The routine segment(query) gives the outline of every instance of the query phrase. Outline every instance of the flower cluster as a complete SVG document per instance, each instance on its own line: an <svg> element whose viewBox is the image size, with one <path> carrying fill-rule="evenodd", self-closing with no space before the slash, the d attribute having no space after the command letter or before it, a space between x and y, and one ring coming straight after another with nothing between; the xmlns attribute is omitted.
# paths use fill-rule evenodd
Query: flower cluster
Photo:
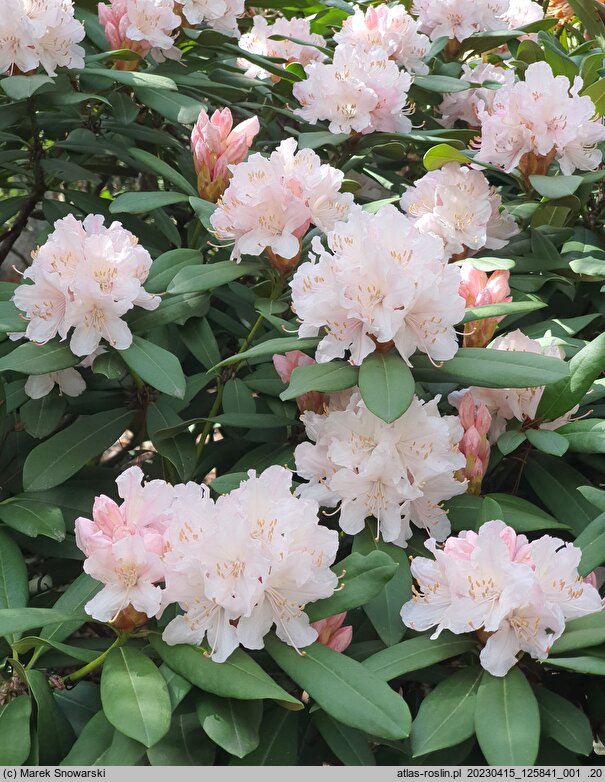
<svg viewBox="0 0 605 782"><path fill-rule="evenodd" d="M266 57L283 59L287 64L295 62L305 66L314 61L322 61L326 56L318 47L325 47L327 41L321 36L311 32L309 19L295 17L291 19L279 18L270 25L264 17L258 15L253 18L253 27L240 38L239 45L243 50ZM240 59L237 64L246 69L246 76L253 78L265 79L274 78L268 71L255 63L248 62L244 59ZM308 42L307 46L287 39L295 39ZM284 36L285 40L272 40L271 36Z"/></svg>
<svg viewBox="0 0 605 782"><path fill-rule="evenodd" d="M368 50L362 46L343 43L336 46L332 63L312 62L304 68L308 79L295 83L293 90L294 96L302 106L295 111L304 121L314 124L321 120L328 120L331 133L355 133L365 134L377 131L407 133L412 128L406 107L407 94L411 85L411 75L400 70L387 51L379 47Z"/></svg>
<svg viewBox="0 0 605 782"><path fill-rule="evenodd" d="M359 392L353 391L348 399L344 394L336 397L323 416L307 411L302 416L310 442L300 444L295 451L297 473L309 482L298 488L299 496L316 500L324 507L340 507L339 525L347 534L356 534L363 530L366 518L373 516L377 521L379 534L384 540L404 547L411 534L411 522L440 540L445 539L451 530L447 515L441 504L444 500L465 492L467 482L456 480L455 471L465 468L466 458L457 448L464 432L456 416L440 416L437 406L438 398L426 403L415 398L406 412L394 422L387 424L368 410L361 399Z"/></svg>
<svg viewBox="0 0 605 782"><path fill-rule="evenodd" d="M50 76L54 76L58 67L80 68L84 66L84 49L77 44L84 38L85 32L82 23L74 18L74 8L72 0L5 0L0 19L0 74L19 72L26 73L36 70L40 64Z"/></svg>
<svg viewBox="0 0 605 782"><path fill-rule="evenodd" d="M477 631L482 640L487 639L480 655L481 665L494 676L503 676L516 664L518 652L526 652L539 661L546 659L554 641L562 635L567 620L602 610L599 592L577 574L582 551L571 543L546 535L531 543L498 519L482 524L478 533L466 531L448 539L443 547L438 547L436 540L430 539L425 545L435 558L414 557L411 569L417 585L412 599L402 607L401 615L405 624L418 632L435 627L434 639L444 630L459 634Z"/></svg>
<svg viewBox="0 0 605 782"><path fill-rule="evenodd" d="M234 37L240 37L237 20L245 13L245 0L182 0L182 14L189 25L205 24L221 33Z"/></svg>
<svg viewBox="0 0 605 782"><path fill-rule="evenodd" d="M99 21L104 28L106 37L112 49L128 49L144 57L150 54L157 62L166 59L179 59L182 52L173 44L182 20L174 11L174 0L110 0L110 4L99 3L98 8ZM124 69L136 68L136 61L119 61L119 66Z"/></svg>
<svg viewBox="0 0 605 782"><path fill-rule="evenodd" d="M459 292L464 298L467 307L473 307L484 306L499 303L506 303L511 301L509 282L509 272L505 270L496 270L489 276L484 272L477 269L469 262L465 262L461 267L461 273L462 279ZM492 339L497 326L504 316L495 316L465 323L463 343L463 347L485 347Z"/></svg>
<svg viewBox="0 0 605 782"><path fill-rule="evenodd" d="M438 108L442 116L441 124L447 127L453 127L457 120L463 121L473 128L479 127L480 123L477 112L480 101L485 110L490 111L498 90L485 87L477 87L458 92L446 94ZM463 63L460 79L480 85L486 82L493 82L505 86L512 86L515 81L515 74L513 70L488 63L481 62L473 66L468 63Z"/></svg>
<svg viewBox="0 0 605 782"><path fill-rule="evenodd" d="M420 232L435 234L444 241L446 257L465 256L484 247L491 249L500 249L506 245L509 238L520 231L511 215L501 208L501 199L483 174L454 162L450 162L438 170L427 173L405 192L400 202L402 208L415 222L416 227Z"/></svg>
<svg viewBox="0 0 605 782"><path fill-rule="evenodd" d="M457 408L467 392L470 392L476 403L485 405L493 418L489 433L490 441L495 442L505 430L507 421L514 419L524 424L533 423L544 390L544 386L523 388L492 388L474 387L452 392L447 399ZM563 358L563 349L554 344L543 346L537 341L528 337L518 329L494 340L488 349L535 353L556 358ZM570 417L579 407L575 407L557 420L540 423L540 428L553 430L567 423Z"/></svg>
<svg viewBox="0 0 605 782"><path fill-rule="evenodd" d="M308 148L297 152L295 139L285 139L268 158L258 153L251 155L246 162L230 167L233 176L210 221L219 239L234 242L231 258L239 261L242 255L260 255L265 251L276 265L291 266L300 258L301 240L311 223L324 231L330 230L337 221L345 218L352 203L352 194L339 192L344 176L342 172L326 164L321 164L320 158Z"/></svg>
<svg viewBox="0 0 605 782"><path fill-rule="evenodd" d="M415 0L411 12L417 16L421 31L426 33L433 41L444 36L461 42L475 33L506 29L513 29L543 18L543 11L539 4L530 0Z"/></svg>
<svg viewBox="0 0 605 782"><path fill-rule="evenodd" d="M240 643L248 649L262 649L264 637L274 625L279 638L297 648L311 644L323 630L311 627L303 605L332 595L339 579L330 569L338 548L338 534L319 525L317 503L291 495L291 474L287 469L273 465L258 477L253 470L239 488L213 502L206 487L193 483L172 486L158 479L141 486L143 472L137 467L129 468L117 479L121 505L105 496L96 497L92 519L76 519L76 541L87 557L83 569L105 586L85 607L88 614L102 621L113 621L124 609L133 609L149 617L160 614L168 605L177 604L182 611L166 625L162 635L167 644L201 644L207 638L213 660L223 662Z"/></svg>
<svg viewBox="0 0 605 782"><path fill-rule="evenodd" d="M82 222L70 215L57 221L45 244L32 254L33 262L23 275L34 283L19 286L14 293L13 301L29 320L24 336L36 343L45 343L58 334L64 340L74 327L69 346L75 355L88 356L98 348L102 338L118 350L129 348L133 336L122 316L136 305L152 311L160 305L160 298L147 293L143 287L151 265L151 257L134 235L115 222L105 228L103 216L90 215Z"/></svg>
<svg viewBox="0 0 605 782"><path fill-rule="evenodd" d="M485 404L476 405L471 393L467 392L460 400L458 407L460 423L465 431L459 444L460 451L466 458L466 466L455 475L460 479L469 481L467 492L471 494L480 494L482 480L488 467L491 447L487 437L491 424L491 416Z"/></svg>
<svg viewBox="0 0 605 782"><path fill-rule="evenodd" d="M260 128L258 117L250 118L233 127L233 118L229 108L215 111L211 117L202 109L192 132L191 139L195 170L197 175L197 186L200 197L215 203L225 190L231 175L228 166L243 162L252 143Z"/></svg>
<svg viewBox="0 0 605 782"><path fill-rule="evenodd" d="M480 147L476 156L478 160L499 166L507 172L518 166L525 176L547 173L551 162L556 159L564 175L570 175L576 170L595 170L601 162L602 154L596 145L605 139L605 126L602 121L595 119L595 105L589 96L580 96L584 81L576 76L572 86L566 76L555 76L547 62L536 62L527 67L524 80L503 87L497 91L490 108L479 101L477 111L481 126Z"/></svg>
<svg viewBox="0 0 605 782"><path fill-rule="evenodd" d="M430 48L430 43L427 37L418 31L419 24L410 16L402 5L389 6L386 2L377 6L370 6L365 12L357 6L354 13L345 19L340 30L333 35L338 45L345 44L359 47L368 52L377 47L382 49L402 68L411 73L422 74L428 73L428 67L423 60Z"/></svg>
<svg viewBox="0 0 605 782"><path fill-rule="evenodd" d="M446 264L441 240L434 235L421 233L411 220L391 205L386 205L373 215L358 209L352 211L348 222L337 224L327 239L330 251L326 251L316 236L313 241L314 256L299 267L291 283L293 308L300 320L299 333L301 337L317 336L325 328L327 332L318 345L316 359L325 363L350 351L352 363L359 364L378 347L385 349L394 344L406 362L417 348L436 361L452 358L458 347L454 326L463 318L464 301L458 292L461 278L458 267Z"/></svg>

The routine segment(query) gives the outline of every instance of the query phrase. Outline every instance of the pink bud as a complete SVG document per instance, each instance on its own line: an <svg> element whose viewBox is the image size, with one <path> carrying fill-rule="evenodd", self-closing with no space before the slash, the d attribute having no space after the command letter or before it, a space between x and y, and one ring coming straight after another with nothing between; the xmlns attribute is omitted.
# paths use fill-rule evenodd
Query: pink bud
<svg viewBox="0 0 605 782"><path fill-rule="evenodd" d="M345 612L323 619L311 624L311 626L317 630L318 634L317 641L340 653L344 652L351 642L352 638L352 626L342 627L346 617L346 611Z"/></svg>
<svg viewBox="0 0 605 782"><path fill-rule="evenodd" d="M460 422L465 430L468 429L474 425L475 411L475 403L471 393L467 392L461 399L458 409Z"/></svg>
<svg viewBox="0 0 605 782"><path fill-rule="evenodd" d="M462 279L459 289L459 294L464 297L467 307L475 307L511 301L509 285L509 272L504 270L498 270L492 273L489 279L485 273L476 269L469 263L464 263L461 268ZM484 347L491 341L497 325L503 316L498 316L465 323L463 346L468 347Z"/></svg>
<svg viewBox="0 0 605 782"><path fill-rule="evenodd" d="M273 359L274 366L283 383L289 383L293 371L297 367L316 363L314 359L308 356L299 350L294 350L282 355L274 354ZM298 397L296 401L300 411L311 410L317 412L322 412L324 403L324 394L320 392L310 391Z"/></svg>
<svg viewBox="0 0 605 782"><path fill-rule="evenodd" d="M474 494L480 494L481 481L489 463L490 447L487 436L491 423L491 417L486 406L481 403L477 408L472 395L469 391L461 399L458 406L460 423L465 431L459 443L460 452L466 456L466 466L456 474L459 479L467 479L469 483L468 492Z"/></svg>

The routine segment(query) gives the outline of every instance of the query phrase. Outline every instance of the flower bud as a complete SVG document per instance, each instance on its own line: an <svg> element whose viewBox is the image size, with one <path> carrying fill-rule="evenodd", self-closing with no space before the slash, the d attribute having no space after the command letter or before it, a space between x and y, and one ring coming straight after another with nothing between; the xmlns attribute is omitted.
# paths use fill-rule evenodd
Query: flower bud
<svg viewBox="0 0 605 782"><path fill-rule="evenodd" d="M492 273L489 278L485 273L473 267L471 263L464 263L461 268L462 279L459 289L459 294L465 299L466 307L475 307L511 301L509 285L509 272L505 270L498 270ZM485 347L492 339L498 323L504 316L499 316L469 322L465 324L464 336L463 347Z"/></svg>
<svg viewBox="0 0 605 782"><path fill-rule="evenodd" d="M459 448L466 458L466 466L457 472L457 477L461 480L467 479L469 483L467 492L473 494L479 494L481 489L481 483L489 462L490 448L487 435L491 422L491 416L485 404L476 405L471 393L466 393L458 405L460 423L465 431L459 443Z"/></svg>
<svg viewBox="0 0 605 782"><path fill-rule="evenodd" d="M349 626L342 627L346 617L346 611L311 624L311 626L317 630L318 634L317 642L327 646L337 652L341 653L345 651L352 641L353 628Z"/></svg>

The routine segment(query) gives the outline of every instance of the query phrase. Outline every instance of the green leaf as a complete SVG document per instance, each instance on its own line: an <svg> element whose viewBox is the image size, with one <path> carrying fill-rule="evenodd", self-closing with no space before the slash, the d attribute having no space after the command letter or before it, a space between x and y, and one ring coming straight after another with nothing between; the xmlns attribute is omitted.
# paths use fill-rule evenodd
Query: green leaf
<svg viewBox="0 0 605 782"><path fill-rule="evenodd" d="M564 437L567 441L571 452L580 453L605 453L605 420L599 419L584 419L567 424L557 430L558 434Z"/></svg>
<svg viewBox="0 0 605 782"><path fill-rule="evenodd" d="M447 144L438 144L427 151L423 158L423 164L427 171L431 171L439 169L450 162L457 162L466 165L470 163L470 158L462 152Z"/></svg>
<svg viewBox="0 0 605 782"><path fill-rule="evenodd" d="M132 87L147 87L166 90L177 90L177 85L172 79L152 73L148 73L143 71L124 71L124 70L92 68L87 67L86 69L71 69L72 73L85 74L89 76L98 76Z"/></svg>
<svg viewBox="0 0 605 782"><path fill-rule="evenodd" d="M507 302L466 308L464 317L461 322L465 323L488 318L526 313L538 310L547 306L545 302L537 301L520 301L516 302Z"/></svg>
<svg viewBox="0 0 605 782"><path fill-rule="evenodd" d="M62 766L108 766L137 765L145 752L145 747L141 744L116 731L108 721L103 711L99 711L88 722L69 753L62 762Z"/></svg>
<svg viewBox="0 0 605 782"><path fill-rule="evenodd" d="M525 434L527 439L534 447L543 452L555 456L563 456L567 451L569 447L569 441L563 436L557 432L545 429L530 429L526 430Z"/></svg>
<svg viewBox="0 0 605 782"><path fill-rule="evenodd" d="M220 349L211 327L206 318L196 318L191 320L184 326L179 331L181 338L186 346L192 354L202 365L205 369L209 370L221 361Z"/></svg>
<svg viewBox="0 0 605 782"><path fill-rule="evenodd" d="M171 669L201 689L212 694L244 700L272 699L289 709L303 709L303 704L275 683L255 661L242 650L238 649L223 663L216 663L206 656L203 649L187 645L168 646L157 636L152 636L150 642L154 649Z"/></svg>
<svg viewBox="0 0 605 782"><path fill-rule="evenodd" d="M29 755L31 746L30 731L31 703L29 696L21 695L0 708L0 756L3 764L18 766L24 764Z"/></svg>
<svg viewBox="0 0 605 782"><path fill-rule="evenodd" d="M41 439L54 432L61 420L65 411L66 406L66 402L65 398L55 393L51 393L39 399L30 399L26 404L22 406L20 412L21 420L26 431L33 437Z"/></svg>
<svg viewBox="0 0 605 782"><path fill-rule="evenodd" d="M503 455L507 455L515 451L522 443L526 441L526 433L518 430L510 430L503 433L497 440L497 446Z"/></svg>
<svg viewBox="0 0 605 782"><path fill-rule="evenodd" d="M515 666L504 677L495 677L485 671L478 692L475 713L475 729L479 745L489 765L533 765L538 755L540 732L540 717L538 705L530 685L522 672Z"/></svg>
<svg viewBox="0 0 605 782"><path fill-rule="evenodd" d="M605 115L605 78L602 78L584 89L581 94L584 96L588 96L594 103L597 114L601 116Z"/></svg>
<svg viewBox="0 0 605 782"><path fill-rule="evenodd" d="M53 487L62 483L73 475L90 460L98 456L118 439L127 427L132 417L132 412L121 409L107 411L79 417L74 423L34 448L29 454L24 464L23 473L24 488L28 491L37 491Z"/></svg>
<svg viewBox="0 0 605 782"><path fill-rule="evenodd" d="M337 758L346 766L371 766L376 765L376 759L368 745L368 741L362 732L338 722L321 710L313 712L312 719L313 723L326 743Z"/></svg>
<svg viewBox="0 0 605 782"><path fill-rule="evenodd" d="M550 199L562 198L574 194L579 187L583 184L583 178L577 175L563 176L562 175L554 176L530 175L529 179L533 187L540 195Z"/></svg>
<svg viewBox="0 0 605 782"><path fill-rule="evenodd" d="M152 766L209 766L213 764L215 752L215 747L212 743L204 734L196 714L189 713L174 715L169 732L156 744L147 750L147 756Z"/></svg>
<svg viewBox="0 0 605 782"><path fill-rule="evenodd" d="M536 687L535 691L540 711L540 720L543 735L549 736L566 748L575 753L587 756L591 754L593 747L592 729L589 720L583 712L566 699L555 693L542 687Z"/></svg>
<svg viewBox="0 0 605 782"><path fill-rule="evenodd" d="M53 79L45 75L39 74L40 75L23 76L25 75L10 76L1 80L0 85L7 96L13 100L18 101L23 100L30 97L34 94L42 87L49 84L54 84Z"/></svg>
<svg viewBox="0 0 605 782"><path fill-rule="evenodd" d="M144 150L135 147L128 149L130 156L142 164L147 168L178 187L182 192L191 195L196 196L197 192L185 177L161 159ZM176 97L182 97L177 94Z"/></svg>
<svg viewBox="0 0 605 782"><path fill-rule="evenodd" d="M10 527L30 537L35 537L42 535L58 541L65 540L65 523L60 508L16 496L0 504L0 520Z"/></svg>
<svg viewBox="0 0 605 782"><path fill-rule="evenodd" d="M283 338L271 339L258 344L246 350L229 357L220 362L215 368L226 366L242 361L260 358L277 354L282 355L291 350L298 349L302 351L316 347L318 343L318 338L307 338L287 337Z"/></svg>
<svg viewBox="0 0 605 782"><path fill-rule="evenodd" d="M457 636L444 631L437 639L431 640L427 635L407 640L389 648L378 652L365 660L362 665L382 680L389 681L410 672L427 668L434 664L451 658L472 650L476 648L476 642L471 636Z"/></svg>
<svg viewBox="0 0 605 782"><path fill-rule="evenodd" d="M302 658L295 649L284 644L271 634L265 637L265 648L274 661L301 687L313 698L324 711L338 721L380 738L397 739L407 737L411 727L411 716L405 700L396 693L383 681L360 663L321 644L315 643L305 648Z"/></svg>
<svg viewBox="0 0 605 782"><path fill-rule="evenodd" d="M598 6L591 0L569 0L569 4L591 37L598 41L601 48L605 47L605 26L597 10Z"/></svg>
<svg viewBox="0 0 605 782"><path fill-rule="evenodd" d="M75 735L67 719L55 701L45 673L34 669L26 671L27 683L36 705L36 733L39 750L39 765L56 765L67 755L75 739Z"/></svg>
<svg viewBox="0 0 605 782"><path fill-rule="evenodd" d="M16 634L20 633L21 629L29 629L17 627L13 629L10 623L11 616L20 617L20 610L27 605L29 596L27 568L19 547L8 535L0 530L0 637L7 637L9 641L14 640Z"/></svg>
<svg viewBox="0 0 605 782"><path fill-rule="evenodd" d="M414 85L422 89L434 92L443 93L453 93L465 91L471 89L471 82L449 76L437 75L430 75L426 76L416 75L413 81Z"/></svg>
<svg viewBox="0 0 605 782"><path fill-rule="evenodd" d="M258 747L243 759L233 758L229 763L233 766L253 766L262 765L277 766L298 765L298 715L290 711L275 708L268 711L263 718L260 730L260 738Z"/></svg>
<svg viewBox="0 0 605 782"><path fill-rule="evenodd" d="M548 529L565 529L567 525L559 523L550 515L532 503L522 498L513 495L500 493L492 493L484 498L494 500L500 507L502 514L499 518L518 532L531 532Z"/></svg>
<svg viewBox="0 0 605 782"><path fill-rule="evenodd" d="M605 676L605 658L586 655L574 657L556 657L550 658L544 663L553 667L584 674L592 675Z"/></svg>
<svg viewBox="0 0 605 782"><path fill-rule="evenodd" d="M56 601L53 610L69 616L72 621L58 622L47 625L45 620L40 636L50 641L61 642L67 638L80 627L87 617L84 613L84 605L98 593L102 587L101 583L92 578L87 573L81 573L67 588ZM82 618L73 620L73 616Z"/></svg>
<svg viewBox="0 0 605 782"><path fill-rule="evenodd" d="M455 673L437 685L422 702L417 715L413 723L410 737L413 757L417 757L432 752L454 746L475 734L475 711L477 692L484 670L479 666L471 666Z"/></svg>
<svg viewBox="0 0 605 782"><path fill-rule="evenodd" d="M259 728L263 710L262 700L235 700L231 698L221 698L205 694L197 703L197 715L201 726L210 739L232 755L243 758L255 749L259 743Z"/></svg>
<svg viewBox="0 0 605 782"><path fill-rule="evenodd" d="M390 423L401 417L409 407L413 399L415 388L415 381L409 368L400 356L394 353L389 354L374 352L365 358L359 369L359 387L362 398L368 409L386 423Z"/></svg>
<svg viewBox="0 0 605 782"><path fill-rule="evenodd" d="M545 389L538 406L537 415L548 420L554 420L566 413L582 400L594 381L599 377L605 365L605 332L602 333L573 356L569 363L569 376L564 378Z"/></svg>
<svg viewBox="0 0 605 782"><path fill-rule="evenodd" d="M192 208L195 212L198 218L206 230L211 233L214 233L214 229L211 222L211 218L217 207L216 204L197 197L192 196L189 200Z"/></svg>
<svg viewBox="0 0 605 782"><path fill-rule="evenodd" d="M598 509L605 512L605 490L599 489L592 486L579 486L577 490L585 499Z"/></svg>
<svg viewBox="0 0 605 782"><path fill-rule="evenodd" d="M185 396L186 382L180 363L174 354L151 342L135 335L131 346L119 353L130 369L137 373L144 382L162 392L181 399Z"/></svg>
<svg viewBox="0 0 605 782"><path fill-rule="evenodd" d="M168 732L171 720L171 704L168 690L165 680L153 662L135 648L121 647L111 651L104 662L101 680L101 698L105 714L110 723L119 731L148 747L153 746Z"/></svg>
<svg viewBox="0 0 605 782"><path fill-rule="evenodd" d="M585 576L605 562L605 512L590 522L580 534L576 538L574 544L582 550L582 557L578 569L580 575Z"/></svg>
<svg viewBox="0 0 605 782"><path fill-rule="evenodd" d="M560 359L537 354L512 351L501 351L479 348L461 348L454 358L444 362L441 367L435 368L426 356L414 356L414 376L418 382L455 382L489 388L525 388L552 384L567 377L569 372L567 364Z"/></svg>
<svg viewBox="0 0 605 782"><path fill-rule="evenodd" d="M397 565L390 556L382 551L375 550L368 554L353 553L333 566L332 571L339 575L344 573L340 591L336 592L330 597L307 605L306 612L312 622L363 605L378 594L384 586L394 575L397 569Z"/></svg>
<svg viewBox="0 0 605 782"><path fill-rule="evenodd" d="M167 191L134 191L122 193L109 204L109 211L113 214L123 213L134 214L144 214L159 208L181 203L187 203L190 197L182 193Z"/></svg>
<svg viewBox="0 0 605 782"><path fill-rule="evenodd" d="M146 419L149 436L157 451L174 465L181 480L186 481L190 479L196 466L196 455L194 438L184 431L185 424L173 410L167 399L161 397L148 406ZM162 436L162 430L178 428L180 432L167 436Z"/></svg>
<svg viewBox="0 0 605 782"><path fill-rule="evenodd" d="M315 363L296 367L292 373L288 388L280 394L280 399L285 401L296 398L309 391L327 392L327 393L346 389L356 385L358 376L358 369L347 362L335 360L324 364Z"/></svg>
<svg viewBox="0 0 605 782"><path fill-rule="evenodd" d="M7 637L14 633L19 633L46 625L57 624L69 621L74 621L74 614L46 608L21 608L0 608L0 637ZM2 533L2 551L0 554L4 552L4 536ZM84 622L89 617L83 617Z"/></svg>
<svg viewBox="0 0 605 782"><path fill-rule="evenodd" d="M72 353L67 345L61 344L56 341L51 341L40 346L32 342L25 343L12 350L9 354L0 359L0 372L10 370L29 375L38 375L65 369L76 365L80 359Z"/></svg>
<svg viewBox="0 0 605 782"><path fill-rule="evenodd" d="M193 292L203 292L219 287L248 274L257 273L259 269L258 264L251 262L236 263L228 260L207 264L188 266L180 271L168 285L168 293L175 294Z"/></svg>
<svg viewBox="0 0 605 782"><path fill-rule="evenodd" d="M195 123L203 105L200 101L178 92L150 87L138 87L135 91L139 101L171 121L187 124Z"/></svg>

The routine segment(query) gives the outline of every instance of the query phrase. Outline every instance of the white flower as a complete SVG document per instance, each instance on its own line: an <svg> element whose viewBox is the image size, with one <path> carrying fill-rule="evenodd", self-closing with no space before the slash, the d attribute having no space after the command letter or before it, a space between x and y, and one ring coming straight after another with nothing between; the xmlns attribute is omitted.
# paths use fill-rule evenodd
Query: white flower
<svg viewBox="0 0 605 782"><path fill-rule="evenodd" d="M219 32L235 37L239 37L237 19L245 14L245 0L183 0L183 14L190 25L197 25L203 22Z"/></svg>
<svg viewBox="0 0 605 782"><path fill-rule="evenodd" d="M438 109L442 116L441 123L446 127L453 127L457 120L463 121L472 127L477 127L481 124L476 110L480 101L485 110L490 111L499 90L480 87L444 95L443 100ZM512 86L515 81L515 74L513 70L503 67L498 67L490 63L479 62L472 67L469 63L463 63L460 78L469 82L482 84L487 81L496 82L504 86Z"/></svg>
<svg viewBox="0 0 605 782"><path fill-rule="evenodd" d="M325 47L327 41L321 36L311 32L309 19L293 17L292 19L278 18L270 25L264 17L257 15L253 19L253 26L250 31L244 34L239 41L240 48L251 53L271 58L279 58L285 60L286 64L295 62L305 66L314 61L322 61L326 55L316 47ZM245 75L252 78L268 79L273 78L271 74L260 66L242 58L237 61L239 66L246 69ZM272 40L270 36L283 36L306 42L310 45L297 44L290 40Z"/></svg>
<svg viewBox="0 0 605 782"><path fill-rule="evenodd" d="M86 383L78 371L72 367L59 371L38 375L30 375L25 384L24 391L31 399L39 399L51 392L55 385L58 385L60 393L71 397L78 397L86 388Z"/></svg>
<svg viewBox="0 0 605 782"><path fill-rule="evenodd" d="M543 11L539 4L530 0L415 0L411 12L417 15L421 31L428 34L432 41L444 36L461 42L475 33L517 28L543 18Z"/></svg>

